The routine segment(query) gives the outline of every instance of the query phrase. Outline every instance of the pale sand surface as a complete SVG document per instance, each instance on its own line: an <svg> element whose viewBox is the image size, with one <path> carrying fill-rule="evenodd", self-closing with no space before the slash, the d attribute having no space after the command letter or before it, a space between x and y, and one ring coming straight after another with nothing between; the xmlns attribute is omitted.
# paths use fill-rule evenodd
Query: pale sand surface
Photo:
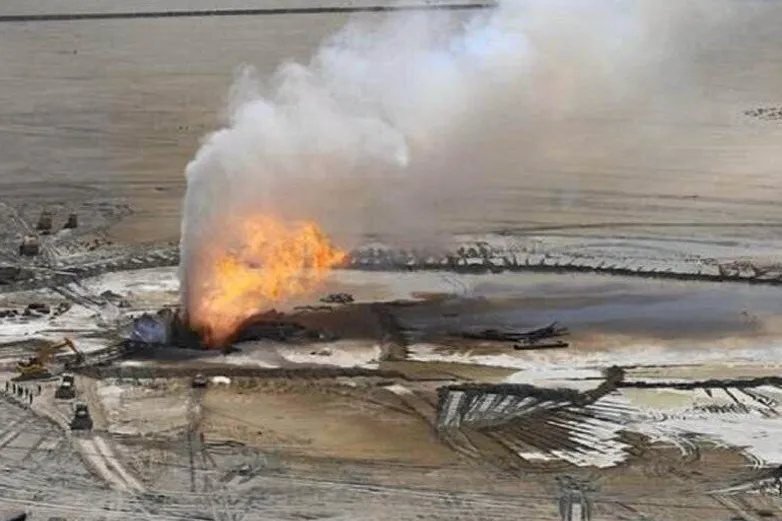
<svg viewBox="0 0 782 521"><path fill-rule="evenodd" d="M0 33L3 62L0 86L0 143L4 153L0 176L2 198L76 199L106 195L128 197L138 213L114 231L124 241L176 237L179 227L179 205L184 187L183 167L196 151L200 137L219 124L218 116L237 65L251 63L267 76L283 59L307 60L320 41L343 25L348 17L339 15L241 18L92 21L76 23L4 24ZM575 143L591 142L605 151L600 161L581 152L556 154L533 171L518 171L498 159L491 185L470 194L468 200L440 201L437 220L425 225L447 232L483 232L534 226L561 227L556 233L640 236L685 236L710 241L780 238L775 193L782 188L776 166L782 126L742 116L744 110L757 106L775 106L781 76L776 61L780 48L777 28L782 16L782 8L773 10L742 33L741 45L705 57L697 72L706 83L703 99L677 112L635 120L618 113L601 120L573 120L559 130ZM4 3L0 12L103 11L129 9L126 5L82 0L65 3L37 1ZM173 9L207 4L170 1L138 3L138 8ZM631 146L616 146L618 136L636 132L640 125L648 133ZM763 225L737 229L730 225L749 222ZM241 7L248 3L238 0L220 6ZM599 228L580 229L585 223ZM486 139L496 139L488 129Z"/></svg>

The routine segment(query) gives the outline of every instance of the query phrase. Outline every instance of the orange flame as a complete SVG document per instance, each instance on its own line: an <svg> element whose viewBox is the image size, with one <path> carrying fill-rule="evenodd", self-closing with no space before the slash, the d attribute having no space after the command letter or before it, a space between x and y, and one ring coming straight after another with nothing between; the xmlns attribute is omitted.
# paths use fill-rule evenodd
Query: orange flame
<svg viewBox="0 0 782 521"><path fill-rule="evenodd" d="M199 332L207 345L222 346L244 320L271 304L312 290L323 280L330 269L345 258L345 252L333 247L317 225L310 222L286 223L269 216L254 216L240 224L238 245L232 249L218 248L205 252L199 263L197 276L200 290L189 298L187 314L191 327Z"/></svg>

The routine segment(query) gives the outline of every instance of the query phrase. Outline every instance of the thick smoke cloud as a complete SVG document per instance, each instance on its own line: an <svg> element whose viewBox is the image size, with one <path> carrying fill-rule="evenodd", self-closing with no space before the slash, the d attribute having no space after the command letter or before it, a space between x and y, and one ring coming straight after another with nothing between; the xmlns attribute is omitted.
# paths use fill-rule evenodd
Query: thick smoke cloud
<svg viewBox="0 0 782 521"><path fill-rule="evenodd" d="M366 235L382 235L389 243L406 244L444 240L448 232L465 228L499 209L483 206L474 194L503 189L509 176L554 184L566 199L586 183L589 170L616 166L615 159L636 150L639 142L665 138L665 127L597 136L591 135L588 123L621 115L624 119L676 112L701 95L699 57L730 43L741 30L741 20L752 15L746 3L740 9L719 0L678 2L663 0L507 0L489 11L456 13L438 12L358 17L320 47L309 64L283 63L271 79L258 78L251 68L241 70L231 94L226 128L209 136L187 170L188 188L184 206L183 254L185 270L214 236L230 234L231 224L249 213L270 213L286 219L314 219L342 245L350 247ZM579 159L580 172L543 181L535 172L565 156Z"/></svg>

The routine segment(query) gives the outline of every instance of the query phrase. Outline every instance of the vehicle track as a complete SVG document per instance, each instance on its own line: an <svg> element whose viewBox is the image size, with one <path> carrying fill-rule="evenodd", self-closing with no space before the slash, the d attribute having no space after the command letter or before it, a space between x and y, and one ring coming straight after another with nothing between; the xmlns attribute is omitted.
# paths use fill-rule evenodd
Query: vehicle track
<svg viewBox="0 0 782 521"><path fill-rule="evenodd" d="M201 441L202 441L201 423L203 416L203 399L205 388L192 387L189 392L187 410L187 426L185 434L188 451L188 456L190 480L190 488L191 492L197 492L197 460L203 449Z"/></svg>
<svg viewBox="0 0 782 521"><path fill-rule="evenodd" d="M48 419L46 423L49 429L53 429L52 422L65 431L69 449L66 454L64 447L59 446L54 453L71 460L74 455L98 476L115 489L139 493L144 491L144 486L121 463L112 447L106 434L94 431L72 431L69 426L70 420L66 413L68 406L54 399L53 394L53 389L48 389L34 402L33 407L37 414L30 410L30 414L37 420L46 422L39 414Z"/></svg>
<svg viewBox="0 0 782 521"><path fill-rule="evenodd" d="M139 493L144 491L144 486L119 462L115 453L102 435L97 433L76 435L72 438L74 445L84 458L100 477L106 481L113 489Z"/></svg>
<svg viewBox="0 0 782 521"><path fill-rule="evenodd" d="M110 366L94 366L75 369L78 373L97 379L113 378L132 379L173 378L190 378L200 373L210 377L218 376L239 377L249 377L295 379L314 379L344 377L372 377L421 381L427 381L426 379L412 378L398 371L386 370L379 370L356 367L325 367L283 368L270 368L208 363L201 366L176 367ZM442 381L444 378L433 378L428 381Z"/></svg>
<svg viewBox="0 0 782 521"><path fill-rule="evenodd" d="M220 471L214 457L210 454L201 429L205 409L203 403L204 396L208 391L206 387L191 387L188 408L188 426L187 430L189 469L192 493L199 492L204 499L206 510L211 516L214 521L238 521L244 517L236 512L249 511L251 500L243 498L232 490L228 483L219 479Z"/></svg>

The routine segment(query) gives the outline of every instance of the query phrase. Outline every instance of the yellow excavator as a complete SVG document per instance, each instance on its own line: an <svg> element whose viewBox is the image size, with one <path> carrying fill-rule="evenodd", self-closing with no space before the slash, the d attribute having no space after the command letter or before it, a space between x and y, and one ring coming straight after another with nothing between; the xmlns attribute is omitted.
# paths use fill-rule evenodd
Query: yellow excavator
<svg viewBox="0 0 782 521"><path fill-rule="evenodd" d="M15 381L24 381L51 378L52 374L46 366L47 362L59 351L67 347L73 351L79 361L83 359L83 355L75 346L72 340L66 337L63 341L49 345L37 351L36 355L25 361L18 362L16 368L19 375L12 379Z"/></svg>

